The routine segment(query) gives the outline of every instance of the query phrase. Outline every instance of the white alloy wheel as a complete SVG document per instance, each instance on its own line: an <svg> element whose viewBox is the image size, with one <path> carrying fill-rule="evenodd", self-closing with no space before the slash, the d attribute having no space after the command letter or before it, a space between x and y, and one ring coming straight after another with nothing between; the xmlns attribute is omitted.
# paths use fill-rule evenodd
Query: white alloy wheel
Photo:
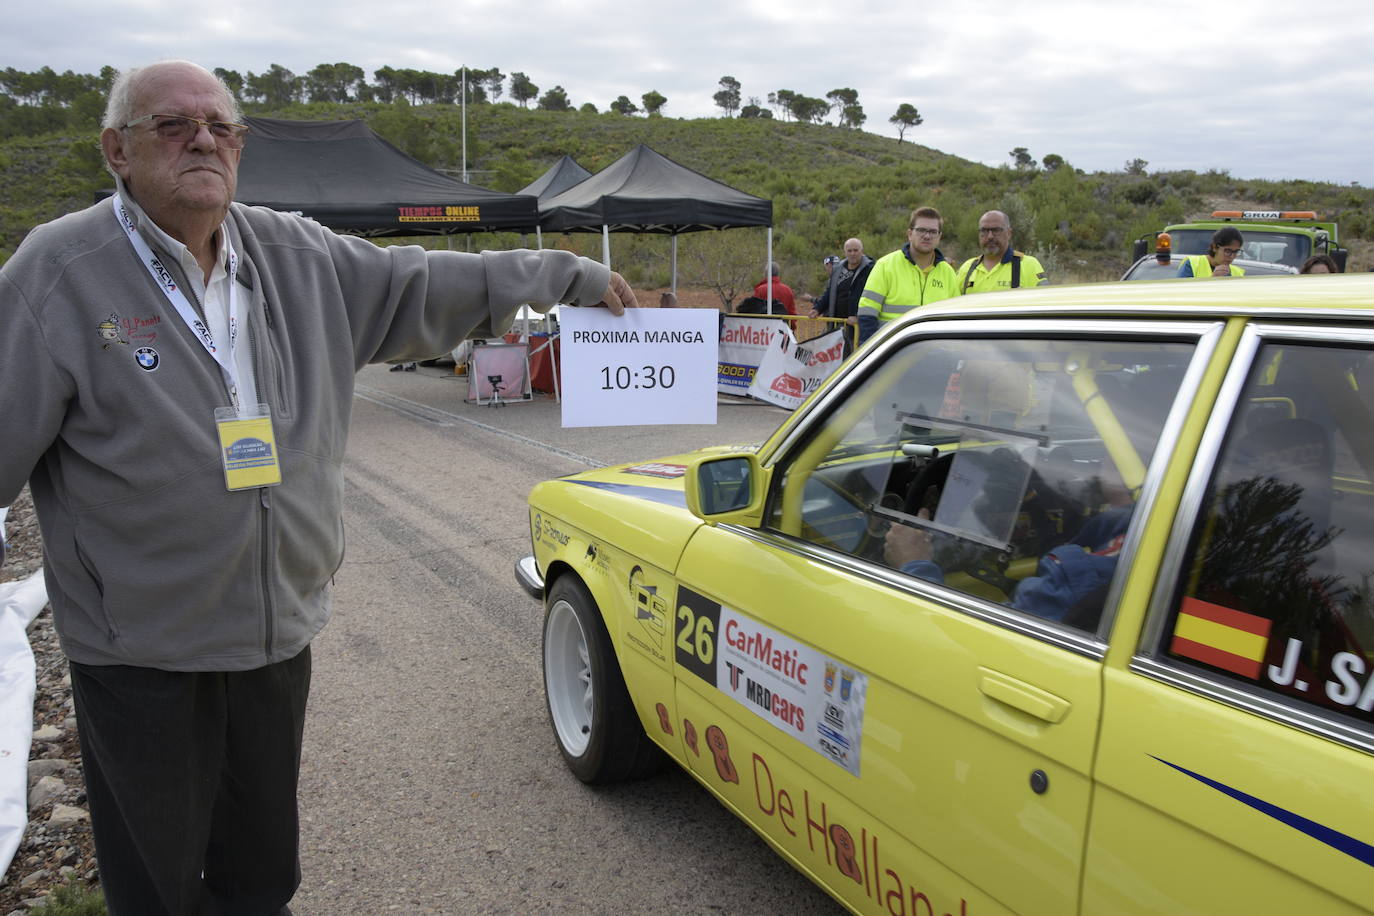
<svg viewBox="0 0 1374 916"><path fill-rule="evenodd" d="M566 754L572 757L581 757L586 751L592 730L595 698L587 636L570 602L560 596L549 607L545 630L544 653L545 684L551 717L558 739Z"/></svg>

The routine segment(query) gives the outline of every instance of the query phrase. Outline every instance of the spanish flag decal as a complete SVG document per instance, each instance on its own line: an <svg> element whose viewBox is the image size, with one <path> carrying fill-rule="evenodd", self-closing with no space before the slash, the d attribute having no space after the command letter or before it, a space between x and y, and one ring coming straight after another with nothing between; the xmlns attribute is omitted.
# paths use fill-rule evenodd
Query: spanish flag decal
<svg viewBox="0 0 1374 916"><path fill-rule="evenodd" d="M1271 620L1189 597L1184 597L1177 619L1170 649L1173 654L1184 656L1258 681L1271 627Z"/></svg>

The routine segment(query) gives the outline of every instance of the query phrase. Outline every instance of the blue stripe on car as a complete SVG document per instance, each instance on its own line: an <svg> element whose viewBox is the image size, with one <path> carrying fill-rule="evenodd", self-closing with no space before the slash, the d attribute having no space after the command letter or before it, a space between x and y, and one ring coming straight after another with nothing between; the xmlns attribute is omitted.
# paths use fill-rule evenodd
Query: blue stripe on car
<svg viewBox="0 0 1374 916"><path fill-rule="evenodd" d="M1227 795L1319 841L1368 865L1374 866L1374 846L1351 837L1297 814L1170 762L1151 755L1154 759Z"/></svg>
<svg viewBox="0 0 1374 916"><path fill-rule="evenodd" d="M686 507L685 494L680 490L673 490L635 485L585 480L575 480L569 482L617 493L631 497L682 508Z"/></svg>

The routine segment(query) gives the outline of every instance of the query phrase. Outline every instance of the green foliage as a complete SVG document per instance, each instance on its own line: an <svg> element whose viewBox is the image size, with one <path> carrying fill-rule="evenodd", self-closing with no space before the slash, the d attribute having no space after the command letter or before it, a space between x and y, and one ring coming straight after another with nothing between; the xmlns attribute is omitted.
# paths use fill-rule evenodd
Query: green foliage
<svg viewBox="0 0 1374 916"><path fill-rule="evenodd" d="M719 82L720 90L714 94L713 99L716 106L721 108L726 117L732 117L740 107L741 91L741 84L733 76L722 76Z"/></svg>
<svg viewBox="0 0 1374 916"><path fill-rule="evenodd" d="M35 916L106 916L107 910L102 892L97 888L88 887L84 885L69 884L56 887L46 896L41 904L30 911Z"/></svg>
<svg viewBox="0 0 1374 916"><path fill-rule="evenodd" d="M1022 168L990 168L914 143L843 127L811 123L802 95L787 89L768 94L777 118L754 97L732 118L678 119L662 115L668 100L655 90L644 94L642 110L624 95L611 104L613 114L524 108L540 92L522 73L510 74L507 99L496 103L500 72L468 69L467 163L477 183L505 191L518 191L566 153L596 172L642 142L712 179L773 201L774 253L786 281L798 291L819 292L824 277L819 258L839 251L845 239L857 235L875 257L903 245L908 216L917 205L936 206L945 218L942 252L958 262L977 253L977 217L988 209L1003 209L1013 221L1015 247L1073 271L1076 279L1112 279L1128 266L1131 240L1168 224L1207 214L1221 201L1261 209L1312 209L1339 222L1343 239L1374 237L1374 190L1306 181L1236 181L1225 170L1144 173L1147 163L1133 160L1124 171L1083 173L1053 153ZM7 258L32 226L91 204L94 190L109 186L98 151L98 95L112 73L62 83L57 73L26 81L24 74L0 73L0 262ZM261 76L219 72L232 89L240 86L250 115L319 120L361 118L391 143L430 166L454 174L463 167L461 111L455 103L411 103L457 76L382 68L368 85L371 98L352 82L347 102L314 101L325 74L349 66L335 63L299 78L278 67ZM679 238L680 283L710 286L734 301L761 277L766 247L762 230L686 233ZM612 236L613 264L636 283L667 285L671 241L663 236ZM534 245L534 238L507 233L420 240L426 246L476 250ZM600 260L602 246L596 233L574 233L544 241ZM903 104L891 121L903 132L922 123L914 106ZM273 79L288 100L274 107L262 100ZM846 90L832 90L837 102L849 101ZM654 117L627 117L643 110Z"/></svg>
<svg viewBox="0 0 1374 916"><path fill-rule="evenodd" d="M557 85L551 89L547 91L539 98L538 105L539 109L547 111L568 111L573 108L562 85Z"/></svg>
<svg viewBox="0 0 1374 916"><path fill-rule="evenodd" d="M649 116L656 116L661 115L662 109L667 103L668 99L656 90L651 90L640 97L645 110Z"/></svg>
<svg viewBox="0 0 1374 916"><path fill-rule="evenodd" d="M1027 148L1023 147L1017 147L1012 150L1008 154L1012 160L1015 167L1021 170L1034 169L1036 165L1034 158L1030 155Z"/></svg>
<svg viewBox="0 0 1374 916"><path fill-rule="evenodd" d="M514 71L511 75L511 95L523 108L527 106L528 101L537 97L538 93L538 86L532 83L524 73Z"/></svg>
<svg viewBox="0 0 1374 916"><path fill-rule="evenodd" d="M923 123L923 119L916 108L909 103L901 103L893 116L889 118L889 122L898 128L898 143L902 142L906 130L918 126Z"/></svg>

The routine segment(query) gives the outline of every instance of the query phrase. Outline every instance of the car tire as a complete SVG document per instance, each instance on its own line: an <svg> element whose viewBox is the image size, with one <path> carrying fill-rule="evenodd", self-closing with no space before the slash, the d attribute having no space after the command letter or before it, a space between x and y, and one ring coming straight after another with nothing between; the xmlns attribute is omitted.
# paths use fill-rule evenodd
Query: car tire
<svg viewBox="0 0 1374 916"><path fill-rule="evenodd" d="M554 583L548 595L543 633L543 662L546 702L555 737L567 766L584 784L601 785L642 777L655 771L662 765L663 753L647 736L631 702L612 644L595 600L576 576L564 575Z"/></svg>

